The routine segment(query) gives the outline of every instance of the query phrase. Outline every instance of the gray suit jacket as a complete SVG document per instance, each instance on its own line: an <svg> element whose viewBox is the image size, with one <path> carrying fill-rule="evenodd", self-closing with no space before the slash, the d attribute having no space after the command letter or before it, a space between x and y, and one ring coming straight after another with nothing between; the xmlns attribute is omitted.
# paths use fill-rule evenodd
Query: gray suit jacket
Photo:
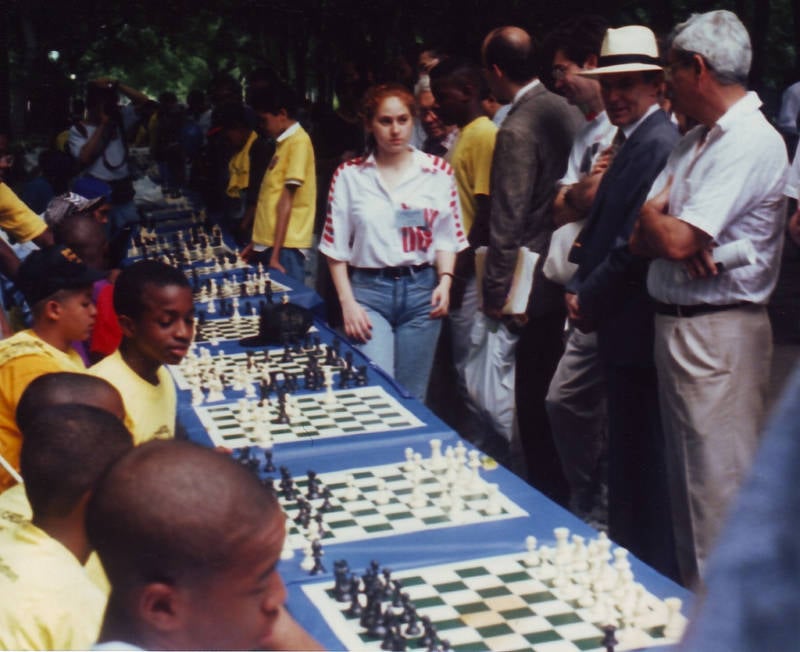
<svg viewBox="0 0 800 652"><path fill-rule="evenodd" d="M484 303L487 308L501 308L509 290L519 247L526 246L541 255L540 266L544 261L554 227L552 216L552 203L556 190L556 183L564 174L575 135L583 122L581 113L559 96L548 91L541 83L523 95L511 109L497 133L491 176L490 244L487 257L484 284ZM563 288L547 280L538 268L528 310L530 315L540 315L563 307Z"/></svg>

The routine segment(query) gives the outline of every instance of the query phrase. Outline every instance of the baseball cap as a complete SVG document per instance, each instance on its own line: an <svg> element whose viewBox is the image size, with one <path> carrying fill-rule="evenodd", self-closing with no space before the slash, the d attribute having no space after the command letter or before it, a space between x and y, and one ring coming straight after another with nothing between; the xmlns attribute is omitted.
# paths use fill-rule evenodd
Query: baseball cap
<svg viewBox="0 0 800 652"><path fill-rule="evenodd" d="M73 183L72 189L74 193L88 199L93 199L99 197L103 197L106 201L110 201L111 193L111 187L105 182L93 177L87 177L83 176L76 179Z"/></svg>
<svg viewBox="0 0 800 652"><path fill-rule="evenodd" d="M69 248L63 245L55 245L32 252L20 265L17 276L16 285L31 306L60 290L78 289L89 286L106 275L103 272L91 269Z"/></svg>
<svg viewBox="0 0 800 652"><path fill-rule="evenodd" d="M105 198L101 196L90 199L72 192L67 193L54 197L48 204L43 215L45 222L52 228L59 224L68 216L80 212L89 212L106 202Z"/></svg>

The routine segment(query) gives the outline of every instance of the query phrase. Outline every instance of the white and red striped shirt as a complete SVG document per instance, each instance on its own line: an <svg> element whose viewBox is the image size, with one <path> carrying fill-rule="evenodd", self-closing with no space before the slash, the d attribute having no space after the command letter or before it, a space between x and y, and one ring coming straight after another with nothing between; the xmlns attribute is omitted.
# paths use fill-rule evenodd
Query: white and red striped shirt
<svg viewBox="0 0 800 652"><path fill-rule="evenodd" d="M332 259L348 262L351 266L370 268L409 266L435 262L435 251L459 252L468 246L461 219L461 214L453 170L444 159L413 150L414 164L407 177L389 191L381 179L373 156L354 159L341 165L334 174L329 193L327 213L319 250ZM403 209L421 210L427 227L397 227L396 214Z"/></svg>

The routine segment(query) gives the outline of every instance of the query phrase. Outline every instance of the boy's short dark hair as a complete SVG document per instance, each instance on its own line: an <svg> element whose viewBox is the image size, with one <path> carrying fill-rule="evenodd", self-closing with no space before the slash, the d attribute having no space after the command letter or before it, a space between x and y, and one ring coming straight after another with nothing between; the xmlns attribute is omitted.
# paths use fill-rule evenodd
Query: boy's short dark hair
<svg viewBox="0 0 800 652"><path fill-rule="evenodd" d="M26 422L20 460L20 470L25 482L25 490L35 516L40 515L65 516L75 507L83 495L92 490L111 463L133 448L133 437L118 419L102 409L83 405L57 405L43 407Z"/></svg>
<svg viewBox="0 0 800 652"><path fill-rule="evenodd" d="M451 57L442 61L429 70L430 82L441 81L461 87L467 85L471 85L481 95L483 88L488 88L480 67L468 59L460 57Z"/></svg>
<svg viewBox="0 0 800 652"><path fill-rule="evenodd" d="M24 433L39 412L45 407L67 404L77 404L86 405L91 403L91 407L99 407L97 401L105 395L116 394L122 405L122 399L117 389L107 381L99 377L85 373L65 372L55 372L41 375L30 382L23 392L16 407L15 420L20 431Z"/></svg>
<svg viewBox="0 0 800 652"><path fill-rule="evenodd" d="M135 320L139 318L144 310L143 294L147 285L153 285L157 287L165 287L174 285L191 289L191 285L185 275L178 269L160 261L150 260L141 260L122 270L115 283L113 294L113 305L117 314L127 316Z"/></svg>
<svg viewBox="0 0 800 652"><path fill-rule="evenodd" d="M299 101L297 95L291 87L281 81L270 87L254 88L248 98L253 109L258 112L266 112L276 115L284 108L289 118L295 119L299 106Z"/></svg>
<svg viewBox="0 0 800 652"><path fill-rule="evenodd" d="M251 129L251 125L244 104L234 102L230 102L218 106L213 110L211 120L211 126L220 128L224 130L229 129Z"/></svg>
<svg viewBox="0 0 800 652"><path fill-rule="evenodd" d="M33 252L20 264L16 284L30 306L35 309L37 305L61 292L73 292L91 287L94 282L102 278L105 274L90 269L72 250L63 245L53 245Z"/></svg>

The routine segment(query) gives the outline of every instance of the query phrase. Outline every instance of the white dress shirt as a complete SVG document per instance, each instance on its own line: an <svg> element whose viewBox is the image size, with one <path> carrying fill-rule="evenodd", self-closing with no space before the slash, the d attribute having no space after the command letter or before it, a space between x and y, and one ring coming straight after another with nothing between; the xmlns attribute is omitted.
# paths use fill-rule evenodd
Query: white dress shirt
<svg viewBox="0 0 800 652"><path fill-rule="evenodd" d="M705 303L722 305L744 301L762 304L766 303L778 278L785 211L784 187L786 182L787 158L783 140L760 112L761 101L754 92L749 92L726 112L709 131L703 126L695 127L677 144L664 169L653 185L649 196L657 195L672 177L667 212L708 234L718 246L745 238L750 240L757 254L757 263L731 270L703 279L681 281L683 263L659 259L653 261L648 272L648 290L653 298L664 303L691 305Z"/></svg>
<svg viewBox="0 0 800 652"><path fill-rule="evenodd" d="M384 185L373 156L354 159L341 165L334 174L329 193L327 214L319 250L334 260L345 261L354 267L375 268L409 266L435 262L435 251L459 252L468 246L462 224L454 173L450 165L441 158L413 149L413 164L404 179L390 190ZM398 221L401 211L417 211L424 218L425 226L399 226Z"/></svg>

